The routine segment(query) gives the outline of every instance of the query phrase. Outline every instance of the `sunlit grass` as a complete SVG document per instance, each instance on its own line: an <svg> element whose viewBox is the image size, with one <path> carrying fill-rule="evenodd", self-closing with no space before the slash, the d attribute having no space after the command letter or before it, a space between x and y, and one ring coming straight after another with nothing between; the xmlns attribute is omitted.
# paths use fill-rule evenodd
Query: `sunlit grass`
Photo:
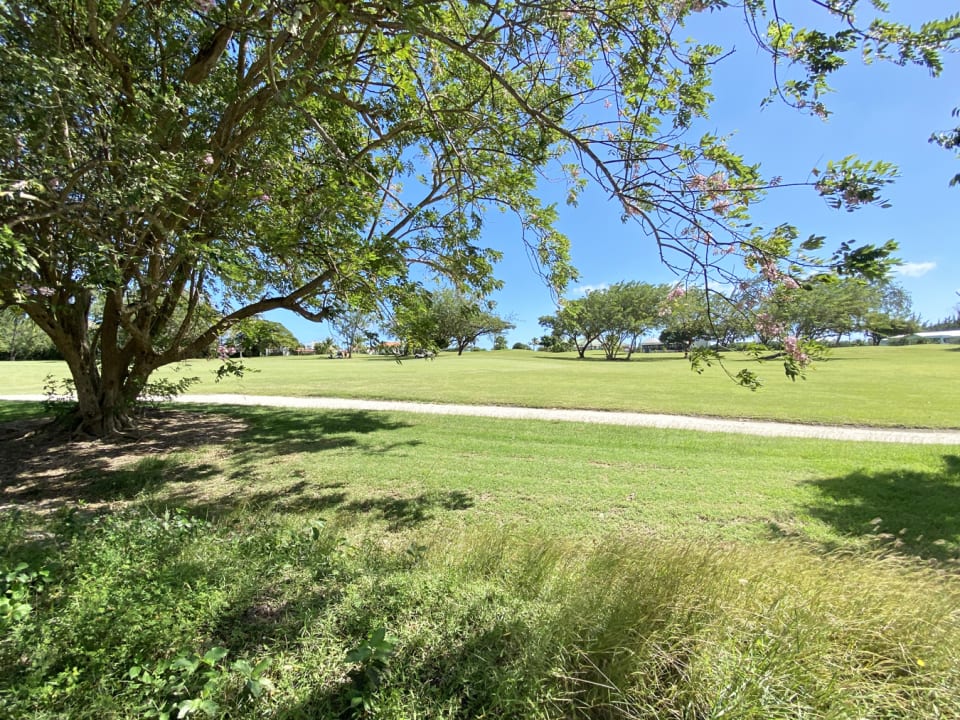
<svg viewBox="0 0 960 720"><path fill-rule="evenodd" d="M698 376L677 353L641 355L628 362L608 362L597 356L580 362L575 356L515 351L468 353L461 357L445 353L434 361L409 359L399 364L389 358L357 356L349 360L331 360L323 356L256 358L244 361L252 371L243 378L214 383L215 361L193 361L178 369L179 374L201 378L190 391L263 395L327 396L540 407L605 409L799 421L804 422L945 428L960 427L956 408L960 406L960 349L956 346L927 345L906 347L857 347L836 349L810 372L808 381L789 382L776 362L759 365L734 354L727 357L728 369L734 373L744 366L760 371L767 385L757 393L737 387L719 368L710 368ZM40 392L46 374L64 374L65 368L59 363L19 362L0 364L0 394Z"/></svg>

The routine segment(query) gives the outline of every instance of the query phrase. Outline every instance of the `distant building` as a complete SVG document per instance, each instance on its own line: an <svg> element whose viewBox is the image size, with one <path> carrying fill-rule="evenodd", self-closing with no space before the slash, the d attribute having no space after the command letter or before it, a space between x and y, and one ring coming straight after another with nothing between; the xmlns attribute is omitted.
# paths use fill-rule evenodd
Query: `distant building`
<svg viewBox="0 0 960 720"><path fill-rule="evenodd" d="M881 340L881 345L888 344L892 341L898 341L902 340L908 342L915 338L919 341L924 341L944 344L949 343L960 343L960 329L955 330L925 331L910 334L893 336Z"/></svg>

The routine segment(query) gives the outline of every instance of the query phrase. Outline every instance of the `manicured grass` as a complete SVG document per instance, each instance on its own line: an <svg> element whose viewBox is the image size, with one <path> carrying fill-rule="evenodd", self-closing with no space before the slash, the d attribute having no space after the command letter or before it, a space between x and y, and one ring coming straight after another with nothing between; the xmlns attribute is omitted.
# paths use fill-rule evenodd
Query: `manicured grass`
<svg viewBox="0 0 960 720"><path fill-rule="evenodd" d="M409 414L198 407L192 419L212 418L200 443L185 441L170 452L124 457L125 445L108 446L102 459L64 446L57 461L78 463L71 477L51 478L48 457L28 461L3 482L3 501L23 508L0 522L0 566L28 565L3 590L32 610L18 618L0 613L0 717L145 717L191 699L219 703L213 717L345 717L714 718L952 717L960 715L960 576L960 459L954 448L854 444ZM28 511L38 505L61 508L43 516ZM254 698L264 680L274 687Z"/></svg>
<svg viewBox="0 0 960 720"><path fill-rule="evenodd" d="M179 372L202 379L190 391L309 396L328 396L541 407L582 408L771 419L834 424L952 428L960 427L960 346L925 345L905 347L857 347L832 350L829 359L818 364L806 381L789 382L776 362L759 365L733 353L726 359L733 374L742 367L758 368L768 384L757 393L737 387L716 367L697 376L677 353L641 355L628 362L608 362L596 356L580 361L575 356L515 351L469 353L461 357L444 353L434 361L408 360L399 364L390 359L358 356L348 360L330 360L325 357L256 358L244 361L253 371L241 379L213 383L214 361L192 361ZM41 392L43 376L65 372L61 363L0 363L0 394Z"/></svg>

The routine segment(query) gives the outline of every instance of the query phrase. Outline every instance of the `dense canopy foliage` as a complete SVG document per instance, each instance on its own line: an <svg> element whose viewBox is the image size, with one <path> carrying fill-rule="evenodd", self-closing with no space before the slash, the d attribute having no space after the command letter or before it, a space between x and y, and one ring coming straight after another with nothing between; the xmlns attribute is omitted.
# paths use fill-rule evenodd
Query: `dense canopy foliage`
<svg viewBox="0 0 960 720"><path fill-rule="evenodd" d="M573 198L589 179L595 180L662 250L665 261L710 280L726 280L744 269L778 279L774 266L797 257L790 227L767 231L749 224L749 208L776 179L767 179L714 136L689 137L688 128L710 107L710 69L725 53L719 44L683 40L690 13L740 11L779 71L773 75L781 97L805 111L824 116L826 80L855 51L939 69L938 51L957 34L960 18L910 28L882 20L860 24L857 0L816 1L830 30L802 30L762 2L615 0L590 2L298 2L294 0L176 0L169 2L44 0L0 5L0 306L17 305L46 332L69 365L78 398L80 425L90 433L105 434L129 424L128 408L155 369L214 345L238 321L281 307L317 321L333 317L347 306L401 298L434 273L482 291L493 288L496 254L482 246L483 215L494 206L517 213L526 246L550 285L560 290L572 276L565 239L554 230L555 210L536 199L540 174L563 170ZM849 158L825 167L815 189L848 209L878 200L894 169ZM852 247L832 263L858 265L875 256Z"/></svg>

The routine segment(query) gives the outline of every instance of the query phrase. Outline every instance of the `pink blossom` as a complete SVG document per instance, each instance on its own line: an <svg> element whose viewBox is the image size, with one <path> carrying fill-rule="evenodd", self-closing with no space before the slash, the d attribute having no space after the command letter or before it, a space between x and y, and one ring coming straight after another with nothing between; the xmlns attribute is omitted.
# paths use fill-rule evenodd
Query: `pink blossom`
<svg viewBox="0 0 960 720"><path fill-rule="evenodd" d="M715 213L719 215L725 215L728 211L730 207L731 203L727 200L723 199L719 199L713 203L712 208Z"/></svg>
<svg viewBox="0 0 960 720"><path fill-rule="evenodd" d="M800 287L799 283L791 277L784 275L782 281L783 285L787 288L792 290Z"/></svg>
<svg viewBox="0 0 960 720"><path fill-rule="evenodd" d="M719 172L714 172L708 179L708 186L711 192L724 192L730 189L729 183L724 175Z"/></svg>
<svg viewBox="0 0 960 720"><path fill-rule="evenodd" d="M808 354L802 351L798 338L792 335L784 338L784 349L786 353L796 361L799 365L804 366L809 363L809 358Z"/></svg>
<svg viewBox="0 0 960 720"><path fill-rule="evenodd" d="M771 282L777 282L782 276L782 274L776 266L775 261L767 259L761 265L761 273L765 279Z"/></svg>
<svg viewBox="0 0 960 720"><path fill-rule="evenodd" d="M270 202L272 198L269 194L265 193L264 193L259 196L259 200L262 202L266 203Z"/></svg>
<svg viewBox="0 0 960 720"><path fill-rule="evenodd" d="M684 287L680 285L677 285L670 291L666 297L666 302L672 302L685 295L686 291Z"/></svg>
<svg viewBox="0 0 960 720"><path fill-rule="evenodd" d="M216 4L215 0L195 0L195 4L198 10L201 12L207 13L210 12L216 8Z"/></svg>
<svg viewBox="0 0 960 720"><path fill-rule="evenodd" d="M784 331L783 325L779 323L768 313L759 313L755 323L755 328L758 334L767 337L774 337L782 335Z"/></svg>
<svg viewBox="0 0 960 720"><path fill-rule="evenodd" d="M204 156L202 161L204 165L210 166L214 163L214 159L211 153L207 152Z"/></svg>

